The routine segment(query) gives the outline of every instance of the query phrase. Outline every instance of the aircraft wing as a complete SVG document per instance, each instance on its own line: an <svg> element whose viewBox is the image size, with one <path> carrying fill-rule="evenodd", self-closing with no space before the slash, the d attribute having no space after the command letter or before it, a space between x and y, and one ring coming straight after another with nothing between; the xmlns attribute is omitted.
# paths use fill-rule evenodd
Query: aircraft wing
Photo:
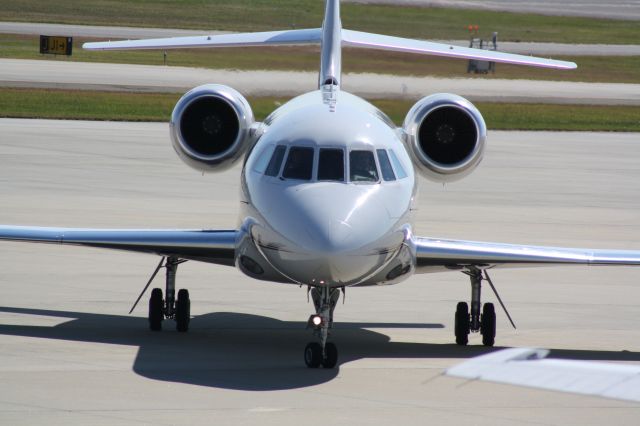
<svg viewBox="0 0 640 426"><path fill-rule="evenodd" d="M597 265L640 266L640 251L622 250L599 250L518 245L482 242L425 238L417 238L413 241L416 245L417 255L416 273L436 272L448 269L456 270L465 269L472 267L480 269L515 267L559 265Z"/></svg>
<svg viewBox="0 0 640 426"><path fill-rule="evenodd" d="M0 226L0 240L73 245L112 249L155 254L163 256L174 256L185 259L189 259L224 265L233 266L234 262L236 242L239 232L234 230L127 230L83 229L7 226Z"/></svg>
<svg viewBox="0 0 640 426"><path fill-rule="evenodd" d="M89 50L129 50L152 49L192 48L213 47L245 47L254 46L279 45L318 44L321 39L321 29L303 29L299 30L293 30L251 33L242 33L164 38L107 42L89 42L83 44L83 48Z"/></svg>
<svg viewBox="0 0 640 426"><path fill-rule="evenodd" d="M640 402L640 366L633 365L554 359L544 359L550 351L542 349L511 348L473 358L447 370L445 375L473 380L480 380L567 392Z"/></svg>
<svg viewBox="0 0 640 426"><path fill-rule="evenodd" d="M446 44L388 36L348 30L342 30L342 36L343 44L347 46L360 47L420 54L487 61L559 69L574 69L578 67L575 63L515 54L486 50L462 47Z"/></svg>

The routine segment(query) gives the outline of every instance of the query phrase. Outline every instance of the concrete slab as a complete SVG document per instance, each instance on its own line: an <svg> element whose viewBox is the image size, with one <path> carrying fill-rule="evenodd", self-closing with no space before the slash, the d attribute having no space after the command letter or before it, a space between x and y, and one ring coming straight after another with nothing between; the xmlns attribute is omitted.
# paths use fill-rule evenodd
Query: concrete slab
<svg viewBox="0 0 640 426"><path fill-rule="evenodd" d="M292 425L315 423L385 425L463 424L636 425L640 409L637 404L442 377L443 369L471 356L487 352L474 335L468 348L452 345L454 303L469 296L468 280L459 272L414 277L399 286L348 290L346 304L337 307L334 338L340 350L340 368L330 371L309 371L303 364L302 349L311 336L303 325L312 308L306 302L305 288L252 281L234 269L188 262L178 271L178 286L189 288L192 296L192 331L179 335L168 323L162 333L147 332L144 302L130 317L126 313L157 262L155 257L70 247L5 243L0 244L0 424L23 425L253 424ZM204 177L183 165L171 150L166 124L0 120L0 223L98 227L231 227L236 223L239 169ZM444 187L422 181L416 232L421 235L521 243L640 249L640 134L491 132L488 151L478 170L467 179ZM497 344L504 346L538 346L551 348L555 357L640 364L640 334L637 325L640 314L640 270L631 268L568 268L497 270L492 276L520 329L513 331L500 311ZM485 301L496 301L487 289Z"/></svg>

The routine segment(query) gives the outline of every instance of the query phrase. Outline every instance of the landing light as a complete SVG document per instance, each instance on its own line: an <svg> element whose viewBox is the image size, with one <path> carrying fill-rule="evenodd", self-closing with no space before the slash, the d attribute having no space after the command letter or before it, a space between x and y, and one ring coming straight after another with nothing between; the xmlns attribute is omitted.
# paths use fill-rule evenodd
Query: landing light
<svg viewBox="0 0 640 426"><path fill-rule="evenodd" d="M317 328L321 326L322 322L323 321L321 316L319 315L311 315L308 321L308 327L310 327Z"/></svg>

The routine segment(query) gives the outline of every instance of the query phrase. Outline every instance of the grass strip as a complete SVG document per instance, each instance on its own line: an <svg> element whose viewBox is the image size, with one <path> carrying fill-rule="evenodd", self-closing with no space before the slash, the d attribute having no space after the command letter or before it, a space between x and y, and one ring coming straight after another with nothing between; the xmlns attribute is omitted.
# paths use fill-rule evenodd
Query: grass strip
<svg viewBox="0 0 640 426"><path fill-rule="evenodd" d="M179 2L166 0L85 0L81 2L73 0L58 0L54 2L43 2L39 0L23 0L4 3L0 9L0 21L43 22L88 25L106 25L241 31L256 31L277 29L319 27L322 20L324 5L322 1L314 0L183 0ZM547 42L631 44L637 42L638 22L576 17L546 16L533 14L410 6L342 4L342 18L344 26L351 29L401 36L434 39L457 39L466 37L468 24L478 25L487 39L493 31L499 32L500 39L506 41L532 41Z"/></svg>
<svg viewBox="0 0 640 426"><path fill-rule="evenodd" d="M556 59L575 61L578 65L578 70L562 71L511 65L497 64L495 74L481 75L467 74L467 61L361 49L346 49L343 53L344 72L391 74L413 76L457 77L487 79L491 78L626 83L640 83L640 56L622 57L601 57L593 56L557 57ZM319 49L311 47L278 47L274 48L210 49L169 50L167 58L167 65L218 69L318 71ZM40 55L38 37L7 34L0 34L0 57L6 58L88 62L157 65L164 65L163 51L86 51L81 49L82 43L90 39L75 38L74 54L69 58Z"/></svg>
<svg viewBox="0 0 640 426"><path fill-rule="evenodd" d="M0 88L0 117L127 121L168 121L172 110L180 95L174 94L86 91L72 90ZM477 106L485 118L489 129L502 130L602 131L640 132L640 107L632 106L606 106L478 103ZM402 123L407 112L415 101L409 100L383 100L371 101L391 117L397 125ZM286 102L287 98L262 97L249 99L257 120L261 120L279 106Z"/></svg>

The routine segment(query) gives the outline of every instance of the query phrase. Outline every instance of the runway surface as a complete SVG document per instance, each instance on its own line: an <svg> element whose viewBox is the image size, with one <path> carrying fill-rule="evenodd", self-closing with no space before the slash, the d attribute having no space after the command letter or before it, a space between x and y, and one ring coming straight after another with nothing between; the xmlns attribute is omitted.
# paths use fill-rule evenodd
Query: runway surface
<svg viewBox="0 0 640 426"><path fill-rule="evenodd" d="M346 304L337 306L334 339L340 349L340 367L332 371L305 369L301 350L311 338L304 324L312 310L303 287L254 282L234 269L190 262L179 267L178 286L191 289L193 321L189 334L177 334L169 324L162 333L147 332L145 301L131 317L126 313L158 261L156 257L60 246L1 243L0 248L0 425L226 424L295 425L315 423L363 425L532 425L636 425L640 410L638 404L442 377L442 369L484 352L476 335L465 349L452 345L455 302L469 298L468 278L457 272L417 276L398 286L347 290ZM239 170L204 176L184 166L171 150L167 124L10 120L0 120L0 223L55 226L110 227L233 228L238 208ZM422 182L415 232L420 235L520 243L609 248L640 249L640 134L491 132L485 160L474 174L459 183L443 186ZM520 328L512 331L503 313L498 311L498 344L509 347L537 346L551 348L555 357L640 364L640 268L554 268L499 270L491 276ZM495 302L495 297L486 288L483 300Z"/></svg>
<svg viewBox="0 0 640 426"><path fill-rule="evenodd" d="M317 72L216 70L180 67L90 63L55 61L0 59L0 87L32 87L127 91L184 92L200 84L217 83L229 85L249 96L294 96L317 88ZM494 79L487 80L467 79L451 79L368 74L344 74L342 83L345 90L370 98L419 98L428 94L442 92L456 93L475 101L558 103L616 105L640 105L640 84L562 82Z"/></svg>
<svg viewBox="0 0 640 426"><path fill-rule="evenodd" d="M345 3L367 3L417 5L428 6L451 7L470 9L481 9L566 16L577 16L629 20L640 20L640 0L611 0L604 2L596 0L573 0L559 2L555 0L426 0L344 0Z"/></svg>
<svg viewBox="0 0 640 426"><path fill-rule="evenodd" d="M120 38L125 39L156 38L167 37L190 36L208 34L212 35L229 33L221 31L210 31L175 29L122 27L72 25L39 23L0 22L0 33L28 35L60 35L76 37L86 37L110 39ZM640 56L640 45L575 44L522 42L503 42L499 41L499 50L513 53L533 55L560 55L583 56ZM441 41L442 43L468 47L469 40ZM638 40L631 40L632 43Z"/></svg>

